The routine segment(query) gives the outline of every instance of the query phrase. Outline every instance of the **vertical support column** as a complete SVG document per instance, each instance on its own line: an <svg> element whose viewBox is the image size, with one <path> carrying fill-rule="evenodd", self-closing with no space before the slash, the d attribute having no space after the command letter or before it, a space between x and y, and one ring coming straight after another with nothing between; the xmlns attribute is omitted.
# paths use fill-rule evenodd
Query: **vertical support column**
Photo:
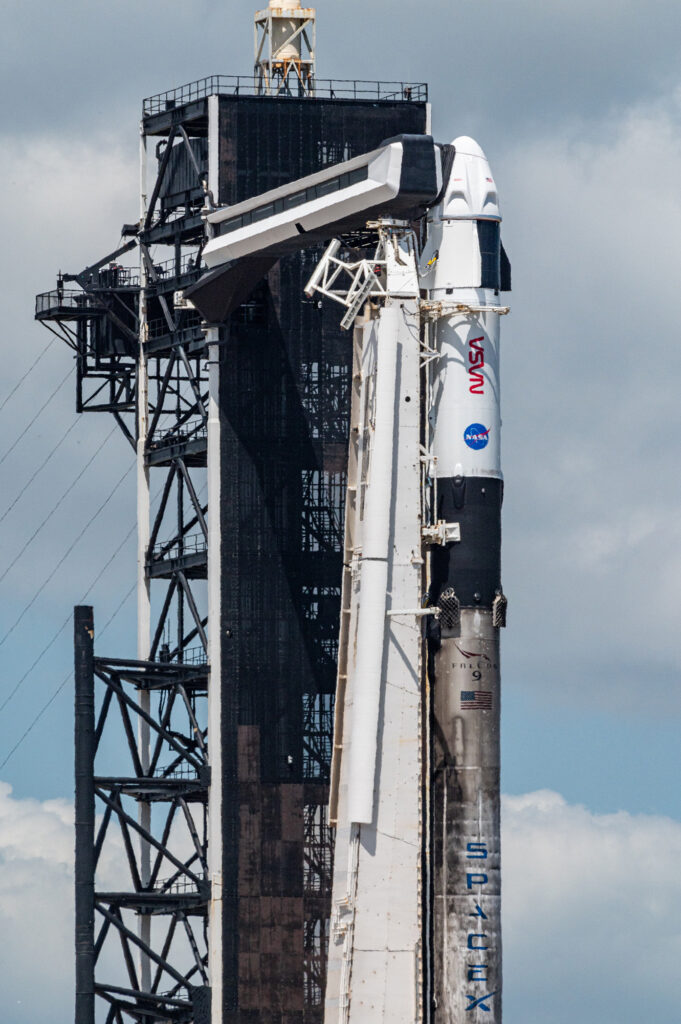
<svg viewBox="0 0 681 1024"><path fill-rule="evenodd" d="M316 64L317 52L316 29L316 20L313 18L310 30L310 53L313 60L312 66L310 70L310 76L308 79L308 95L314 96L316 91Z"/></svg>
<svg viewBox="0 0 681 1024"><path fill-rule="evenodd" d="M149 657L151 625L150 587L146 569L147 552L150 536L150 506L149 473L145 460L145 451L148 429L148 371L146 351L147 331L147 305L146 301L147 267L140 247L139 345L137 388L137 535L138 539L137 554L137 600L138 632L137 655L142 661ZM140 228L144 223L147 211L147 162L146 139L143 123L140 127ZM148 738L148 725L145 732Z"/></svg>
<svg viewBox="0 0 681 1024"><path fill-rule="evenodd" d="M209 373L209 391L207 432L208 556L208 656L210 668L208 690L208 742L211 777L208 806L208 859L211 882L211 899L209 911L209 977L212 993L212 1018L215 1022L222 1020L223 998L222 929L222 822L221 667L221 536L220 513L220 417L219 391L220 377L219 352L219 328L212 327L207 330Z"/></svg>
<svg viewBox="0 0 681 1024"><path fill-rule="evenodd" d="M91 606L77 606L74 610L75 731L75 945L76 961L75 1024L94 1024L94 968L95 964L94 941L94 841L95 814L94 773L95 740L93 610Z"/></svg>
<svg viewBox="0 0 681 1024"><path fill-rule="evenodd" d="M208 862L211 884L211 899L209 910L208 970L211 993L211 1015L214 1022L222 1021L223 1000L222 885L222 734L221 711L221 528L220 497L221 488L220 429L220 366L219 327L209 327L206 332L209 372L207 438L207 517L208 539L207 581L208 615L208 746L211 777L208 800ZM219 99L217 95L208 97L208 188L215 200L219 203Z"/></svg>
<svg viewBox="0 0 681 1024"><path fill-rule="evenodd" d="M140 660L147 660L150 654L151 625L150 583L146 570L147 555L150 538L150 501L149 472L145 459L146 444L148 429L148 370L146 350L147 332L147 311L146 302L147 268L140 248L139 347L137 385L137 567L137 655ZM147 209L147 155L144 128L142 123L140 129L140 227L144 225ZM149 771L150 733L149 724L140 718L138 722L138 751L144 775ZM140 837L140 876L143 887L148 886L151 872L151 853L148 841ZM140 983L143 991L149 991L151 983L151 963L147 954L140 951ZM138 935L146 945L150 945L151 933L151 920L149 915L140 915L138 923ZM151 805L141 800L138 804L138 821L143 828L150 832L151 820ZM150 692L142 689L139 695L140 706L148 715L151 709Z"/></svg>
<svg viewBox="0 0 681 1024"><path fill-rule="evenodd" d="M361 466L361 457L364 433L359 428L363 405L363 392L365 383L361 370L364 321L358 318L353 331L353 353L348 462L344 525L344 548L336 691L334 707L333 742L330 775L329 808L329 824L334 828L338 821L338 801L343 735L345 700L350 654L350 622L353 586L352 560L359 521Z"/></svg>
<svg viewBox="0 0 681 1024"><path fill-rule="evenodd" d="M177 557L182 558L185 549L184 534L184 482L182 476L178 469L176 481L177 501ZM177 587L177 628L178 662L184 663L184 648L183 644L185 632L184 619L184 592L182 587Z"/></svg>

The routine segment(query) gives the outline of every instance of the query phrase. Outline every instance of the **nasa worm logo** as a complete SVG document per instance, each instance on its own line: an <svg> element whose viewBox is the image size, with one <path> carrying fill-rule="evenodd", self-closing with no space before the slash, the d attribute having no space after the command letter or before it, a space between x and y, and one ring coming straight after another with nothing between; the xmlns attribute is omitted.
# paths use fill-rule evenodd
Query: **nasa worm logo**
<svg viewBox="0 0 681 1024"><path fill-rule="evenodd" d="M466 445L474 450L482 450L488 445L490 428L485 428L483 424L473 423L466 428L463 435Z"/></svg>

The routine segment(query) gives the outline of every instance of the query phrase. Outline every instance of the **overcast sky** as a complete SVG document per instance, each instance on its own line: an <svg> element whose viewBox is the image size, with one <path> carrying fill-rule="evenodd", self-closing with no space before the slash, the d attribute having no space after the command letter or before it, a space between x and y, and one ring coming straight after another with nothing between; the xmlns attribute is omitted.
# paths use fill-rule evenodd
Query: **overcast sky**
<svg viewBox="0 0 681 1024"><path fill-rule="evenodd" d="M676 292L681 269L681 8L671 0L464 0L408 4L321 0L318 6L318 77L429 81L437 139L473 134L487 152L500 190L505 244L513 264L512 314L503 321L504 589L509 598L509 625L503 636L506 1009L509 1024L627 1024L679 1017L681 799L679 650L681 353ZM70 614L114 553L119 552L86 599L95 603L100 653L134 653L134 526L135 509L130 449L104 416L75 419L72 354L56 340L13 396L11 391L51 338L32 318L34 294L53 286L57 269L76 270L115 247L122 223L137 218L137 133L142 97L209 74L251 73L252 4L147 0L113 4L4 0L0 85L6 98L2 127L3 308L0 455L0 705L26 677L0 714L0 763L69 673L72 658ZM49 1001L52 1019L68 1019L71 1011L72 690L69 681L0 773L0 932L20 925L15 942L0 953L0 996L5 1024L31 1024L47 1009L34 985L37 932L41 959L54 982ZM12 508L8 509L56 445L58 449ZM27 671L66 622L46 656ZM103 637L100 628L121 607Z"/></svg>

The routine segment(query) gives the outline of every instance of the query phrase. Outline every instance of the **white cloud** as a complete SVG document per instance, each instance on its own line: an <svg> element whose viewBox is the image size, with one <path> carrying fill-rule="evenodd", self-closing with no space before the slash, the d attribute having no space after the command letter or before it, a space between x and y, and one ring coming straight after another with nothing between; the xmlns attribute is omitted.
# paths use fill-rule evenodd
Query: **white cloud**
<svg viewBox="0 0 681 1024"><path fill-rule="evenodd" d="M629 1024L658 1019L675 1020L681 1000L681 979L677 970L681 950L681 883L677 868L681 855L681 823L668 818L624 813L594 814L583 806L569 805L557 792L541 791L503 799L503 879L505 1003L507 1020L527 1024ZM40 801L14 798L8 785L0 782L0 994L4 1024L32 1024L37 1019L64 1020L70 1017L73 998L73 807L65 800ZM105 884L114 884L125 852L115 842L103 853L102 878Z"/></svg>
<svg viewBox="0 0 681 1024"><path fill-rule="evenodd" d="M0 999L6 1024L28 1024L38 1019L68 1019L73 987L72 940L73 887L72 878L73 846L73 809L65 800L39 801L14 799L8 784L0 783L0 980Z"/></svg>
<svg viewBox="0 0 681 1024"><path fill-rule="evenodd" d="M33 1024L37 1020L68 1020L72 1015L74 992L74 910L73 867L75 838L73 804L65 799L39 800L14 797L11 785L0 781L0 965L0 1000L3 1024ZM113 834L103 848L98 867L98 884L105 889L118 889L125 874L125 855L120 836ZM106 970L115 971L118 962L107 951Z"/></svg>
<svg viewBox="0 0 681 1024"><path fill-rule="evenodd" d="M68 1020L72 1015L74 992L74 912L73 887L74 813L72 804L62 799L42 801L16 798L8 784L0 781L0 973L0 1001L3 1024L33 1024L37 1020ZM107 834L98 865L97 884L99 889L107 891L126 889L130 884L125 852L120 834L112 824ZM104 946L99 977L110 982L127 984L116 934L111 932ZM175 855L187 857L194 848L186 828L181 820L173 831ZM193 963L182 931L172 947L175 964ZM160 947L167 920L157 922L160 930L156 940ZM165 871L169 873L174 869L167 863ZM96 927L102 922L96 917Z"/></svg>
<svg viewBox="0 0 681 1024"><path fill-rule="evenodd" d="M678 969L681 952L681 880L677 871L681 852L681 823L668 818L624 813L594 814L584 807L569 805L557 792L543 791L503 799L504 972L507 1019L527 1024L640 1024L644 1021L676 1019L681 1001L681 980Z"/></svg>

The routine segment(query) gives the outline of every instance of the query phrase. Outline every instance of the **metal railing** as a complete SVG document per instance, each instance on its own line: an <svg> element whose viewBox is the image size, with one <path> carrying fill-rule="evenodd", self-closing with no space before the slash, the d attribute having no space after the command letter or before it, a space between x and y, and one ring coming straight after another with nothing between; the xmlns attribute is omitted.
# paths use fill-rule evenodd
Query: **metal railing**
<svg viewBox="0 0 681 1024"><path fill-rule="evenodd" d="M153 777L160 779L177 779L187 781L198 781L198 775L194 767L185 763L175 765L157 768Z"/></svg>
<svg viewBox="0 0 681 1024"><path fill-rule="evenodd" d="M182 652L182 664L190 666L203 666L207 665L207 656L205 648L202 645L198 645L190 648L185 648Z"/></svg>
<svg viewBox="0 0 681 1024"><path fill-rule="evenodd" d="M153 891L160 893L178 895L198 895L198 889L196 883L193 879L182 877L172 877L170 878L157 881ZM206 876L200 876L204 882Z"/></svg>
<svg viewBox="0 0 681 1024"><path fill-rule="evenodd" d="M263 92L257 76L237 76L213 75L146 98L143 102L143 116L149 116L161 113L215 94L257 96L272 95ZM322 80L316 79L311 98L368 100L379 101L428 101L428 87L426 83L399 82L378 82L355 80ZM281 91L279 97L294 96L298 98L300 94Z"/></svg>
<svg viewBox="0 0 681 1024"><path fill-rule="evenodd" d="M149 321L148 326L148 336L149 340L154 340L171 334L170 328L165 317L160 317ZM182 332L189 330L194 331L201 326L201 317L197 314L190 314L177 326L175 332L171 333L178 335Z"/></svg>
<svg viewBox="0 0 681 1024"><path fill-rule="evenodd" d="M140 284L139 272L137 268L113 264L100 270L91 277L92 286L105 289L132 288L138 288Z"/></svg>
<svg viewBox="0 0 681 1024"><path fill-rule="evenodd" d="M173 539L155 547L151 555L151 562L170 560L189 555L202 554L207 551L207 542L203 532L194 534L189 534L182 537Z"/></svg>
<svg viewBox="0 0 681 1024"><path fill-rule="evenodd" d="M176 259L172 257L166 260L153 262L153 267L161 281L168 278L172 278L183 275L188 273L197 272L201 269L200 263L200 259L197 261L198 252L191 252L183 255L180 261L180 265L179 274L176 273Z"/></svg>
<svg viewBox="0 0 681 1024"><path fill-rule="evenodd" d="M106 308L101 298L76 289L58 289L36 295L35 316L43 315L60 310L86 311L94 311L101 312Z"/></svg>
<svg viewBox="0 0 681 1024"><path fill-rule="evenodd" d="M155 438L148 444L148 450L153 451L191 442L198 441L207 440L207 428L203 421L197 421L195 425L182 430L169 430Z"/></svg>

